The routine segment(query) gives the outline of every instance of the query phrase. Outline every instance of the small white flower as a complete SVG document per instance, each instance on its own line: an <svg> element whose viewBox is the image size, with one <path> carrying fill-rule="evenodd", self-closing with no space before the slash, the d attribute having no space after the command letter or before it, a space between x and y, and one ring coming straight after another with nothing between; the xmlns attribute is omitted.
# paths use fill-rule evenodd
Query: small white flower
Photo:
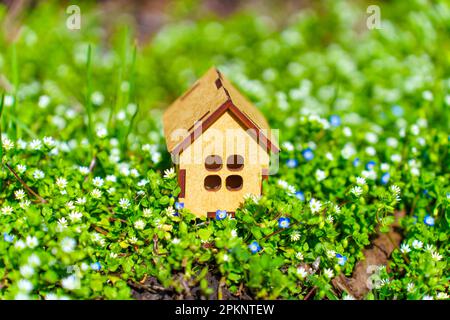
<svg viewBox="0 0 450 320"><path fill-rule="evenodd" d="M33 178L38 180L39 179L43 179L45 176L44 172L38 169L36 169L33 174Z"/></svg>
<svg viewBox="0 0 450 320"><path fill-rule="evenodd" d="M364 186L366 183L366 179L362 177L357 177L356 180L356 184L362 186Z"/></svg>
<svg viewBox="0 0 450 320"><path fill-rule="evenodd" d="M138 188L139 187L143 187L149 183L150 182L146 179L143 179L141 180L137 183Z"/></svg>
<svg viewBox="0 0 450 320"><path fill-rule="evenodd" d="M95 199L100 199L102 195L102 191L96 188L92 190L90 194L91 194L91 196Z"/></svg>
<svg viewBox="0 0 450 320"><path fill-rule="evenodd" d="M128 241L128 242L132 244L136 244L138 241L138 239L134 236L133 236L129 238Z"/></svg>
<svg viewBox="0 0 450 320"><path fill-rule="evenodd" d="M4 106L9 107L13 105L15 100L14 101L14 96L9 95L5 95L4 98Z"/></svg>
<svg viewBox="0 0 450 320"><path fill-rule="evenodd" d="M20 139L17 141L17 145L19 149L25 150L27 146L27 144L24 140Z"/></svg>
<svg viewBox="0 0 450 320"><path fill-rule="evenodd" d="M112 175L107 175L106 177L106 181L115 183L116 181L117 183L117 179L116 176Z"/></svg>
<svg viewBox="0 0 450 320"><path fill-rule="evenodd" d="M11 215L13 212L13 208L10 206L6 206L2 207L1 211L3 215Z"/></svg>
<svg viewBox="0 0 450 320"><path fill-rule="evenodd" d="M234 229L232 230L231 231L231 237L233 238L237 237L237 231L238 230Z"/></svg>
<svg viewBox="0 0 450 320"><path fill-rule="evenodd" d="M343 298L343 300L356 300L352 295L346 294Z"/></svg>
<svg viewBox="0 0 450 320"><path fill-rule="evenodd" d="M380 167L383 172L387 172L389 169L390 168L389 164L386 163L382 163L380 166Z"/></svg>
<svg viewBox="0 0 450 320"><path fill-rule="evenodd" d="M104 183L104 180L100 177L95 177L93 180L93 185L97 187L102 187Z"/></svg>
<svg viewBox="0 0 450 320"><path fill-rule="evenodd" d="M442 255L435 251L433 251L432 253L431 251L431 256L433 260L438 261L440 261L442 259Z"/></svg>
<svg viewBox="0 0 450 320"><path fill-rule="evenodd" d="M146 224L145 223L143 220L140 219L138 220L134 223L134 227L139 230L143 230L144 229Z"/></svg>
<svg viewBox="0 0 450 320"><path fill-rule="evenodd" d="M107 188L107 193L112 195L113 194L116 192L116 188L112 187L108 189Z"/></svg>
<svg viewBox="0 0 450 320"><path fill-rule="evenodd" d="M363 194L363 190L362 188L358 186L355 186L351 188L350 191L353 194L357 197L361 196L362 192Z"/></svg>
<svg viewBox="0 0 450 320"><path fill-rule="evenodd" d="M332 269L326 268L325 267L324 273L326 277L330 279L333 278L334 274Z"/></svg>
<svg viewBox="0 0 450 320"><path fill-rule="evenodd" d="M327 257L330 258L334 258L336 256L336 252L333 250L327 250L326 253Z"/></svg>
<svg viewBox="0 0 450 320"><path fill-rule="evenodd" d="M302 261L304 258L303 254L301 252L297 252L295 255L295 256L298 260Z"/></svg>
<svg viewBox="0 0 450 320"><path fill-rule="evenodd" d="M426 251L430 253L434 252L435 250L433 245L429 244L427 244L425 248Z"/></svg>
<svg viewBox="0 0 450 320"><path fill-rule="evenodd" d="M24 165L23 165L20 164L16 166L16 170L21 174L22 174L26 171L27 167Z"/></svg>
<svg viewBox="0 0 450 320"><path fill-rule="evenodd" d="M343 148L341 151L341 155L344 159L348 159L352 157L352 156L356 154L356 151L352 143L347 143Z"/></svg>
<svg viewBox="0 0 450 320"><path fill-rule="evenodd" d="M80 288L80 279L74 275L70 275L70 276L61 280L61 283L62 287L68 290L75 290Z"/></svg>
<svg viewBox="0 0 450 320"><path fill-rule="evenodd" d="M390 158L392 162L398 163L402 161L402 158L400 154L392 154Z"/></svg>
<svg viewBox="0 0 450 320"><path fill-rule="evenodd" d="M66 205L68 209L72 210L76 209L75 208L73 201L68 201Z"/></svg>
<svg viewBox="0 0 450 320"><path fill-rule="evenodd" d="M173 244L178 244L182 241L178 238L174 238L172 241Z"/></svg>
<svg viewBox="0 0 450 320"><path fill-rule="evenodd" d="M124 209L127 209L130 205L130 201L126 198L121 198L119 201L119 206Z"/></svg>
<svg viewBox="0 0 450 320"><path fill-rule="evenodd" d="M5 137L2 140L2 145L4 150L7 151L8 151L14 148L14 143L9 139Z"/></svg>
<svg viewBox="0 0 450 320"><path fill-rule="evenodd" d="M424 296L423 296L422 300L434 300L432 296L426 295Z"/></svg>
<svg viewBox="0 0 450 320"><path fill-rule="evenodd" d="M173 168L167 169L164 171L164 178L169 179L174 178L176 174L175 171L176 170L172 167Z"/></svg>
<svg viewBox="0 0 450 320"><path fill-rule="evenodd" d="M43 140L45 145L50 148L54 147L56 144L55 139L54 141L53 137L44 137Z"/></svg>
<svg viewBox="0 0 450 320"><path fill-rule="evenodd" d="M326 219L327 222L331 224L332 222L333 224L334 218L330 215L328 215Z"/></svg>
<svg viewBox="0 0 450 320"><path fill-rule="evenodd" d="M344 126L343 131L344 136L349 137L353 136L352 135L352 131L349 127L345 127Z"/></svg>
<svg viewBox="0 0 450 320"><path fill-rule="evenodd" d="M373 144L377 143L378 142L378 138L377 134L376 134L372 132L367 132L365 135L365 140L370 143Z"/></svg>
<svg viewBox="0 0 450 320"><path fill-rule="evenodd" d="M167 215L172 216L176 213L176 212L172 206L169 207L165 209Z"/></svg>
<svg viewBox="0 0 450 320"><path fill-rule="evenodd" d="M437 299L440 300L444 300L449 299L449 295L447 293L443 292L439 292L436 296Z"/></svg>
<svg viewBox="0 0 450 320"><path fill-rule="evenodd" d="M22 292L30 292L32 291L34 286L33 285L30 280L22 279L18 281L17 285L18 289Z"/></svg>
<svg viewBox="0 0 450 320"><path fill-rule="evenodd" d="M100 105L103 104L104 100L104 97L102 93L98 91L96 91L92 93L91 98L91 102L96 105Z"/></svg>
<svg viewBox="0 0 450 320"><path fill-rule="evenodd" d="M79 172L83 175L85 175L89 174L90 171L88 167L82 166L81 166L78 168Z"/></svg>
<svg viewBox="0 0 450 320"><path fill-rule="evenodd" d="M38 106L42 109L43 109L47 108L50 103L51 100L49 96L45 95L41 95L43 96L40 96L38 102Z"/></svg>
<svg viewBox="0 0 450 320"><path fill-rule="evenodd" d="M285 141L282 145L283 148L287 151L292 151L294 150L294 146L291 142L287 141Z"/></svg>
<svg viewBox="0 0 450 320"><path fill-rule="evenodd" d="M407 284L407 290L408 292L412 292L413 291L415 286L414 283L411 282Z"/></svg>
<svg viewBox="0 0 450 320"><path fill-rule="evenodd" d="M22 200L26 195L23 189L18 189L20 190L16 190L14 193L14 195L17 200Z"/></svg>
<svg viewBox="0 0 450 320"><path fill-rule="evenodd" d="M412 245L413 248L416 249L421 249L423 246L423 242L418 240L413 240Z"/></svg>
<svg viewBox="0 0 450 320"><path fill-rule="evenodd" d="M118 254L114 252L111 252L110 255L111 258L116 259L118 256Z"/></svg>
<svg viewBox="0 0 450 320"><path fill-rule="evenodd" d="M303 278L307 277L308 274L304 267L298 267L296 273L297 271L297 273L301 279L305 279Z"/></svg>
<svg viewBox="0 0 450 320"><path fill-rule="evenodd" d="M79 197L81 198L77 198L75 202L77 205L84 205L86 202L86 198L84 197Z"/></svg>
<svg viewBox="0 0 450 320"><path fill-rule="evenodd" d="M38 237L32 236L27 236L26 239L26 245L30 248L34 248L38 246L39 242L37 238Z"/></svg>
<svg viewBox="0 0 450 320"><path fill-rule="evenodd" d="M367 155L371 156L375 156L376 154L376 149L374 147L370 146L369 146L367 147L366 147L365 151L367 154Z"/></svg>
<svg viewBox="0 0 450 320"><path fill-rule="evenodd" d="M41 264L41 260L40 259L37 255L33 253L33 254L28 257L28 263L32 266L36 267L40 265Z"/></svg>
<svg viewBox="0 0 450 320"><path fill-rule="evenodd" d="M31 201L29 200L23 200L25 201L21 201L19 204L20 208L24 209L28 208L31 204Z"/></svg>
<svg viewBox="0 0 450 320"><path fill-rule="evenodd" d="M403 243L400 248L400 251L405 254L410 252L411 251L409 245L405 243Z"/></svg>
<svg viewBox="0 0 450 320"><path fill-rule="evenodd" d="M82 216L82 213L77 211L72 211L68 216L71 221L74 222L81 220Z"/></svg>
<svg viewBox="0 0 450 320"><path fill-rule="evenodd" d="M107 135L108 134L107 129L102 127L103 128L98 128L96 132L97 136L102 139L103 137L104 139Z"/></svg>
<svg viewBox="0 0 450 320"><path fill-rule="evenodd" d="M327 152L325 155L325 156L329 161L333 161L334 159L334 157L332 153L331 152Z"/></svg>
<svg viewBox="0 0 450 320"><path fill-rule="evenodd" d="M315 176L318 181L321 181L325 179L326 178L326 174L325 171L318 169L317 169L315 173Z"/></svg>
<svg viewBox="0 0 450 320"><path fill-rule="evenodd" d="M334 208L334 212L336 213L340 213L341 212L341 208L337 205L333 205L335 206L332 208Z"/></svg>
<svg viewBox="0 0 450 320"><path fill-rule="evenodd" d="M58 179L57 177L56 183L57 187L61 189L64 189L67 185L67 180L65 178L59 177Z"/></svg>
<svg viewBox="0 0 450 320"><path fill-rule="evenodd" d="M42 148L42 144L40 140L39 139L35 139L31 141L29 145L30 149L35 150L40 150Z"/></svg>
<svg viewBox="0 0 450 320"><path fill-rule="evenodd" d="M67 228L68 224L67 220L63 217L57 220L59 221L57 223L60 231L65 230L63 229Z"/></svg>
<svg viewBox="0 0 450 320"><path fill-rule="evenodd" d="M151 216L152 214L152 209L150 208L144 208L143 211L143 216L147 218Z"/></svg>
<svg viewBox="0 0 450 320"><path fill-rule="evenodd" d="M26 278L29 278L34 275L34 271L35 272L33 267L29 265L22 265L19 270L21 275Z"/></svg>
<svg viewBox="0 0 450 320"><path fill-rule="evenodd" d="M390 192L394 195L396 196L400 194L401 193L401 189L396 185L391 185L389 188Z"/></svg>
<svg viewBox="0 0 450 320"><path fill-rule="evenodd" d="M54 293L49 293L45 296L45 300L53 301L58 300L58 296Z"/></svg>
<svg viewBox="0 0 450 320"><path fill-rule="evenodd" d="M62 239L60 243L61 250L66 253L69 253L73 252L76 246L76 242L75 239L68 237L66 237Z"/></svg>
<svg viewBox="0 0 450 320"><path fill-rule="evenodd" d="M298 231L294 231L290 236L291 241L298 241L300 238L300 233Z"/></svg>
<svg viewBox="0 0 450 320"><path fill-rule="evenodd" d="M133 177L139 177L139 173L137 169L131 169L130 171L130 175Z"/></svg>
<svg viewBox="0 0 450 320"><path fill-rule="evenodd" d="M20 239L16 241L14 245L14 246L17 250L21 250L25 248L26 246L25 242L22 240Z"/></svg>
<svg viewBox="0 0 450 320"><path fill-rule="evenodd" d="M313 198L310 201L309 206L310 204L310 208L312 212L312 213L316 213L320 211L322 207L322 203L320 201Z"/></svg>
<svg viewBox="0 0 450 320"><path fill-rule="evenodd" d="M386 142L387 146L388 146L395 149L396 148L398 147L398 140L392 137L390 137L386 139Z"/></svg>

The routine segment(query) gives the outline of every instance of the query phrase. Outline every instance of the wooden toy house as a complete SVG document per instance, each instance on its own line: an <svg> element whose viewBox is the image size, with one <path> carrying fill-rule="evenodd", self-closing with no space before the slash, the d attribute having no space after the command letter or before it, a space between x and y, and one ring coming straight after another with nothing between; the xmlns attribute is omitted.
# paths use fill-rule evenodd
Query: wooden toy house
<svg viewBox="0 0 450 320"><path fill-rule="evenodd" d="M274 143L271 131L265 118L255 106L239 93L237 89L215 68L212 68L166 110L163 117L163 124L167 147L177 168L179 185L181 189L178 202L198 216L216 217L217 210L234 216L235 211L243 201L245 194L261 195L262 190L262 181L268 177L269 164L271 155L279 152L279 148Z"/></svg>

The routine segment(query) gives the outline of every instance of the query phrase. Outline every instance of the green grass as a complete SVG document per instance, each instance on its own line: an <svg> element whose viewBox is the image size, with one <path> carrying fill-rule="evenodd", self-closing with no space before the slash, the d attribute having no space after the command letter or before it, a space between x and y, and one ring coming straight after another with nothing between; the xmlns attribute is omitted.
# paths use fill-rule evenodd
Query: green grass
<svg viewBox="0 0 450 320"><path fill-rule="evenodd" d="M146 43L135 44L136 30L119 19L106 29L94 8L82 6L83 24L78 32L65 29L65 9L52 2L41 3L22 20L23 28L16 42L10 42L7 28L0 36L0 91L5 92L0 109L1 158L5 168L0 173L0 299L32 298L111 299L132 299L130 286L152 276L162 285L186 298L186 287L200 287L200 294L206 297L213 291L208 285L209 274L217 278L234 295L242 289L256 299L341 299L351 297L333 286L330 279L341 273L349 277L379 231L389 231L396 211L406 212L400 223L402 238L401 247L394 250L388 268L376 269L376 286L366 294L365 299L448 299L449 162L450 54L450 6L443 0L381 3L382 30L365 30L365 5L347 1L323 1L287 22L282 19L272 21L250 12L239 12L226 18L207 17L189 22L186 2L173 9L175 18ZM262 198L248 197L234 219L216 220L197 219L183 208L174 216L179 188L174 174L164 171L172 167L162 132L162 111L214 64L264 113L272 128L280 129L280 171L265 184ZM289 228L279 227L280 218L289 218ZM6 9L0 4L0 20L5 19ZM306 271L315 264L314 273Z"/></svg>

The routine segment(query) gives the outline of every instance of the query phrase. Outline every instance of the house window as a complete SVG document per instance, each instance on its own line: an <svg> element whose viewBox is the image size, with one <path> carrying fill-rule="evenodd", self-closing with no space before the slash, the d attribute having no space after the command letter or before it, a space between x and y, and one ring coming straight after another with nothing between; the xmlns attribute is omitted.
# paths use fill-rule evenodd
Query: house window
<svg viewBox="0 0 450 320"><path fill-rule="evenodd" d="M208 175L210 176L206 176L204 180L204 188L209 191L218 191L221 187L221 183L222 181L220 176L216 175Z"/></svg>
<svg viewBox="0 0 450 320"><path fill-rule="evenodd" d="M222 159L220 156L216 155L211 155L207 157L205 161L205 168L210 171L217 171L221 169L222 167Z"/></svg>
<svg viewBox="0 0 450 320"><path fill-rule="evenodd" d="M226 188L230 191L237 191L243 188L243 179L241 176L237 175L231 175L226 178Z"/></svg>
<svg viewBox="0 0 450 320"><path fill-rule="evenodd" d="M244 166L244 158L240 155L230 155L227 159L227 166L229 170L233 171L237 171L242 170L242 169Z"/></svg>

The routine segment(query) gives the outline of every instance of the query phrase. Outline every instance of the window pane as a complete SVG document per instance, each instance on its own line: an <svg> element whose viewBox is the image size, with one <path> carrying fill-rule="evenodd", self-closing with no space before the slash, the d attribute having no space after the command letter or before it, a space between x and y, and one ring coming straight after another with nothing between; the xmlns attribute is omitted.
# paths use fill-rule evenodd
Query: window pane
<svg viewBox="0 0 450 320"><path fill-rule="evenodd" d="M222 160L220 156L216 155L211 155L207 157L205 161L205 167L207 170L214 171L220 170L222 167Z"/></svg>
<svg viewBox="0 0 450 320"><path fill-rule="evenodd" d="M226 178L226 186L228 190L233 191L237 191L243 188L243 179L241 176L237 175L231 175Z"/></svg>
<svg viewBox="0 0 450 320"><path fill-rule="evenodd" d="M232 155L228 157L227 162L227 166L229 170L237 171L242 169L244 165L244 159L242 156L238 155Z"/></svg>
<svg viewBox="0 0 450 320"><path fill-rule="evenodd" d="M208 175L204 180L204 186L206 190L211 191L216 191L220 189L221 187L221 180L220 176L216 175Z"/></svg>

